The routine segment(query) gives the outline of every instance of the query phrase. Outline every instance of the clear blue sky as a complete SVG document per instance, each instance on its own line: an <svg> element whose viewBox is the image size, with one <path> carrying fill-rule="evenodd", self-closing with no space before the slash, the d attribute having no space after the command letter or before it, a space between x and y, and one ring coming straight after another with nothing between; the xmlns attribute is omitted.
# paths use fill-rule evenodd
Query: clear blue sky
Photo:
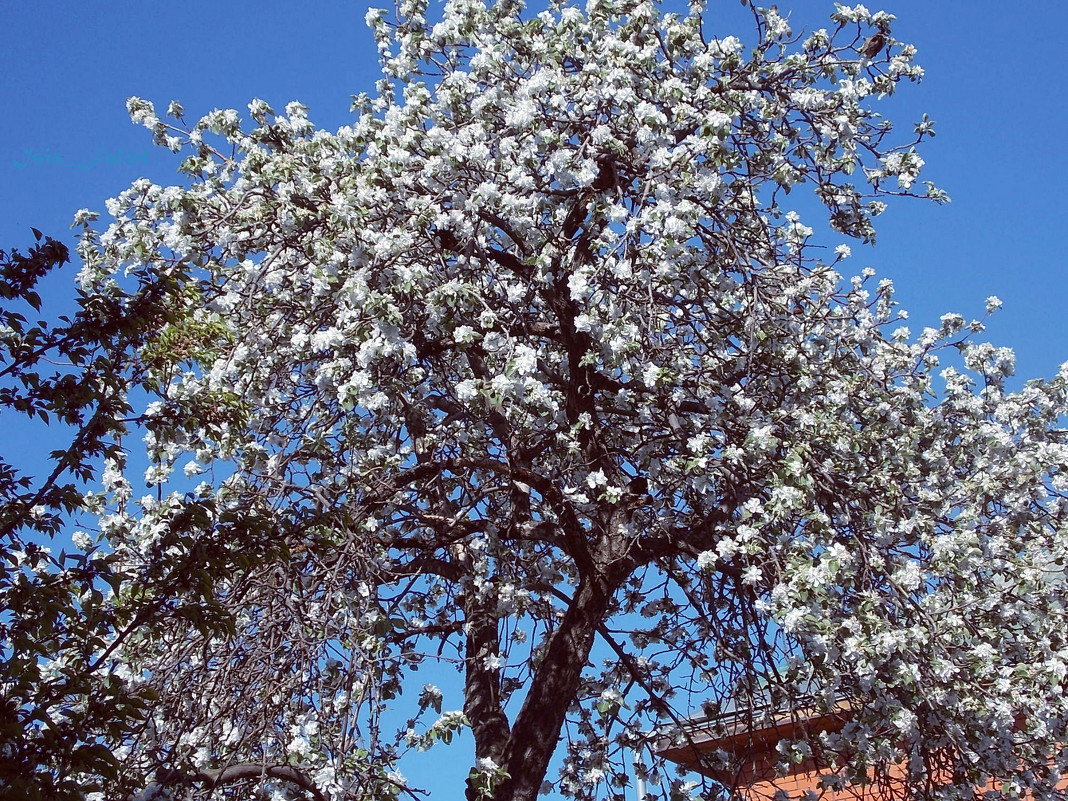
<svg viewBox="0 0 1068 801"><path fill-rule="evenodd" d="M366 0L257 1L161 3L54 1L1 3L0 97L6 120L0 131L0 248L29 246L31 225L73 246L69 222L81 206L104 211L104 201L143 175L162 185L176 182L179 157L152 146L149 132L128 122L124 100L134 94L154 101L161 112L172 98L181 101L191 120L216 107L245 110L250 99L260 96L279 109L294 98L308 104L312 121L330 130L349 122L349 95L371 89L377 68L374 46L363 22ZM982 317L985 297L996 293L1006 304L990 323L989 340L1016 349L1020 379L1051 375L1068 357L1068 286L1064 280L1068 169L1067 61L1062 37L1068 28L1068 3L1058 0L1009 3L992 0L888 0L867 5L897 15L896 38L915 43L928 76L920 86L906 86L885 110L906 132L925 110L937 123L938 136L922 153L928 165L924 175L949 191L954 203L943 208L919 201L894 203L882 219L876 248L853 247L852 273L870 265L894 281L915 333L947 311ZM709 33L752 40L737 0L710 0ZM777 0L796 28L826 25L834 4L820 0ZM456 778L466 772L466 758L446 750L410 776L437 770L438 786L457 789ZM0 430L0 452L9 459L27 437ZM57 301L68 295L73 270L48 286Z"/></svg>

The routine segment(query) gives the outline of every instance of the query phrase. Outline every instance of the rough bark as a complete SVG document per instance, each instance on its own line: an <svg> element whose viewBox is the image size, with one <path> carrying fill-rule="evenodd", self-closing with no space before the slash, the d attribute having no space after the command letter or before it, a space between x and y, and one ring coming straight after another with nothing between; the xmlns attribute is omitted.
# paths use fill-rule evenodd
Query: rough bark
<svg viewBox="0 0 1068 801"><path fill-rule="evenodd" d="M543 658L537 669L521 709L515 720L503 754L502 766L510 776L494 789L493 801L534 801L537 797L556 746L568 708L576 696L582 672L586 664L598 626L603 621L621 577L584 577L559 626L551 637Z"/></svg>
<svg viewBox="0 0 1068 801"><path fill-rule="evenodd" d="M501 690L500 671L490 660L499 654L500 644L498 625L496 592L485 596L464 598L466 639L465 690L464 712L471 724L475 742L475 759L489 758L499 763L509 735L509 724L501 703Z"/></svg>

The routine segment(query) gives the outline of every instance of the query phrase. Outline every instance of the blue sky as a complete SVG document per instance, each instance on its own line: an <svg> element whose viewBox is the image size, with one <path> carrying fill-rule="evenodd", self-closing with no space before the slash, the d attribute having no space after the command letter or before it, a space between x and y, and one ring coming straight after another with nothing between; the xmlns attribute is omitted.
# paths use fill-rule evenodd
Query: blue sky
<svg viewBox="0 0 1068 801"><path fill-rule="evenodd" d="M70 220L79 207L104 210L104 201L143 175L162 185L177 182L179 157L152 146L149 132L129 122L124 100L134 94L154 101L161 112L169 100L179 99L191 120L216 107L245 109L258 96L279 109L294 98L309 106L312 122L330 130L349 122L349 95L371 89L377 70L374 46L363 21L367 3L337 0L155 3L51 0L47 3L6 2L0 5L0 28L7 35L0 56L0 95L7 122L0 129L0 248L29 247L31 225L74 246ZM905 86L884 111L907 132L924 111L937 121L938 136L922 153L928 164L924 175L948 191L954 202L943 208L919 201L893 203L882 219L876 248L855 247L850 273L869 265L894 281L915 333L947 311L982 317L985 297L996 293L1006 305L990 322L988 338L1017 351L1019 379L1050 375L1068 358L1064 231L1068 158L1066 154L1068 62L1063 56L1062 34L1068 29L1068 3L1046 0L1018 4L979 0L889 0L881 7L897 16L896 37L916 44L928 76L920 86ZM738 0L711 0L707 32L751 40ZM825 25L834 3L821 0L778 0L796 29ZM437 757L409 775L437 773L431 783L456 788L453 777L466 773L466 761L453 752L451 765ZM71 295L72 268L47 285L52 301L61 306ZM27 443L25 430L0 430L0 453Z"/></svg>

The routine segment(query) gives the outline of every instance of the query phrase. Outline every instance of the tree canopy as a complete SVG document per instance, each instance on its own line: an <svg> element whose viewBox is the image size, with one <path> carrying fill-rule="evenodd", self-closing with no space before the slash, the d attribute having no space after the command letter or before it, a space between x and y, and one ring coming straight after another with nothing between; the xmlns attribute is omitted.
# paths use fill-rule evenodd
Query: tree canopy
<svg viewBox="0 0 1068 801"><path fill-rule="evenodd" d="M688 15L663 14L653 2L597 0L530 13L517 1L448 0L434 19L422 0L403 0L395 13L369 12L384 70L375 95L354 98L355 122L333 133L316 129L298 102L280 114L254 99L247 126L232 109L188 123L176 102L162 121L148 100L130 99L130 112L163 145L187 153L184 187L137 182L107 206L115 220L100 234L84 212L80 282L88 298L127 304L129 270L169 287L163 324L125 348L148 463L119 447L108 452L98 527L124 577L108 603L147 610L97 667L159 700L113 747L128 790L174 788L203 798L262 792L277 798L360 799L415 795L395 768L405 753L473 733L468 799L532 801L545 784L568 798L621 797L632 751L644 752L653 794L708 795L718 790L671 776L647 751L651 731L674 732L687 715L755 695L853 712L840 733L782 745L783 765L810 758L836 783L883 780L900 763L920 796L967 797L987 778L1049 798L1060 774L1068 708L1062 689L1068 649L1061 621L1066 597L1066 372L1011 392L1012 353L975 340L983 325L952 313L913 336L886 280L841 277L850 248L818 241L800 214L826 213L833 231L869 242L888 195L946 196L920 177L919 143L934 132L926 117L901 137L875 109L879 100L922 76L912 47L893 38L891 15L837 4L827 27L794 32L781 12L752 5L753 41L716 34L696 4Z"/></svg>

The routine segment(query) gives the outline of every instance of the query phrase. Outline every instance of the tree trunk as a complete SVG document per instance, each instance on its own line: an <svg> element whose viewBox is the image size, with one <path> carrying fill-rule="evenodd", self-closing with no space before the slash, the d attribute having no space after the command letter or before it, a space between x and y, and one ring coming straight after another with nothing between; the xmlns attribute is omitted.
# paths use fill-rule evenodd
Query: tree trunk
<svg viewBox="0 0 1068 801"><path fill-rule="evenodd" d="M493 801L535 801L539 792L557 743L568 708L574 698L591 649L597 626L602 622L618 584L603 577L583 578L557 630L553 633L543 658L537 669L521 709L515 720L503 756L502 766L510 776L494 789Z"/></svg>
<svg viewBox="0 0 1068 801"><path fill-rule="evenodd" d="M496 592L481 597L473 587L470 596L464 599L465 625L467 632L465 671L464 712L470 722L475 741L475 759L490 758L499 764L509 736L509 725L501 703L501 683L500 670L487 664L489 658L497 656L500 649Z"/></svg>

